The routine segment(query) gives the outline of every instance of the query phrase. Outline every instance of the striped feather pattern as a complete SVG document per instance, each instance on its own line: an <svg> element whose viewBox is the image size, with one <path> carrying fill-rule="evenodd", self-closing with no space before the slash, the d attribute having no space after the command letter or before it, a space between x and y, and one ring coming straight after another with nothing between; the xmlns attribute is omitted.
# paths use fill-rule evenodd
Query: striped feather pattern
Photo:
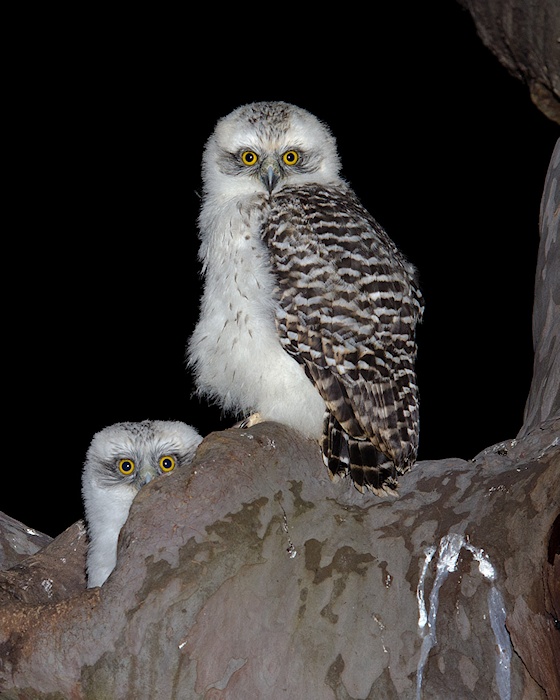
<svg viewBox="0 0 560 700"><path fill-rule="evenodd" d="M333 186L308 185L300 187L285 187L269 199L270 208L262 229L262 237L269 249L272 270L277 282L277 301L276 324L283 348L303 366L307 375L317 388L327 405L322 443L323 458L333 478L349 473L360 490L367 488L376 492L393 492L396 486L396 475L408 470L416 460L419 433L418 396L414 366L416 354L415 328L423 313L423 299L417 284L414 268L405 259L383 229L364 208L347 185Z"/></svg>

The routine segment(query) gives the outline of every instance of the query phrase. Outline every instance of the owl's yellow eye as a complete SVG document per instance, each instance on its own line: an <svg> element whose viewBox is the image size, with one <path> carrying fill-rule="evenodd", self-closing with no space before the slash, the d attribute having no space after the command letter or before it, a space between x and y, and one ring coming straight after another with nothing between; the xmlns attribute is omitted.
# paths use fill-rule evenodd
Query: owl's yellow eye
<svg viewBox="0 0 560 700"><path fill-rule="evenodd" d="M167 455L164 456L159 459L159 465L162 472L169 472L174 469L176 465L176 461L174 457Z"/></svg>
<svg viewBox="0 0 560 700"><path fill-rule="evenodd" d="M119 471L126 476L131 475L135 470L135 464L133 460L129 459L121 459L118 464Z"/></svg>
<svg viewBox="0 0 560 700"><path fill-rule="evenodd" d="M299 154L293 150L289 150L284 153L282 157L283 161L286 165L293 166L298 162L299 158Z"/></svg>
<svg viewBox="0 0 560 700"><path fill-rule="evenodd" d="M244 165L248 166L252 166L256 164L258 160L258 155L254 151L246 150L241 155L241 159Z"/></svg>

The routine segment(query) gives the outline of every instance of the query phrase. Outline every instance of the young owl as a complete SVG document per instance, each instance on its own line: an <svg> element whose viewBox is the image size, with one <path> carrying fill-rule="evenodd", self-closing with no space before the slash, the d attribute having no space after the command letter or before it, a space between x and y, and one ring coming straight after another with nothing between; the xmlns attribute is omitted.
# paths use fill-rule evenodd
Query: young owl
<svg viewBox="0 0 560 700"><path fill-rule="evenodd" d="M126 520L133 500L140 488L156 477L191 463L202 438L192 427L178 421L157 421L145 420L141 422L122 422L107 427L94 435L87 453L82 475L82 493L89 539L87 555L87 571L88 587L101 586L115 567L119 533Z"/></svg>
<svg viewBox="0 0 560 700"><path fill-rule="evenodd" d="M335 141L327 126L303 109L283 102L261 102L242 106L218 122L206 146L203 159L203 196L200 217L200 253L205 281L199 321L189 342L188 357L200 394L219 403L226 410L246 416L256 412L261 420L278 421L320 441L324 462L334 480L349 473L359 491L394 492L397 474L408 470L416 460L419 433L418 396L414 366L416 354L415 328L423 313L423 301L412 266L342 178Z"/></svg>

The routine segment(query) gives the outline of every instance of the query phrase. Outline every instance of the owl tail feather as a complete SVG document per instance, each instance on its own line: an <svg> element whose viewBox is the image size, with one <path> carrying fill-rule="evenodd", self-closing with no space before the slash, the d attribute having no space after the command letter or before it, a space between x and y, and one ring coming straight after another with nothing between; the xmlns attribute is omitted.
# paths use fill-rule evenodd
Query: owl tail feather
<svg viewBox="0 0 560 700"><path fill-rule="evenodd" d="M340 424L330 412L325 413L322 447L323 459L328 469L331 479L335 482L349 474L356 489L362 493L367 489L379 496L397 496L397 483L395 466L378 450L367 440L352 438L341 428Z"/></svg>

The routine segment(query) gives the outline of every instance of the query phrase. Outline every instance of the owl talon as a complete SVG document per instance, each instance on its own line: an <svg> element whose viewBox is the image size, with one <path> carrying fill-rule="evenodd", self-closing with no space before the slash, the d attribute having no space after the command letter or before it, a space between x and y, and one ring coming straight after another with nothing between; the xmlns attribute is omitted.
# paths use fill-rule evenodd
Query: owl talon
<svg viewBox="0 0 560 700"><path fill-rule="evenodd" d="M265 421L260 414L257 412L252 414L246 418L236 423L233 427L237 428L246 429L252 427L257 424Z"/></svg>

